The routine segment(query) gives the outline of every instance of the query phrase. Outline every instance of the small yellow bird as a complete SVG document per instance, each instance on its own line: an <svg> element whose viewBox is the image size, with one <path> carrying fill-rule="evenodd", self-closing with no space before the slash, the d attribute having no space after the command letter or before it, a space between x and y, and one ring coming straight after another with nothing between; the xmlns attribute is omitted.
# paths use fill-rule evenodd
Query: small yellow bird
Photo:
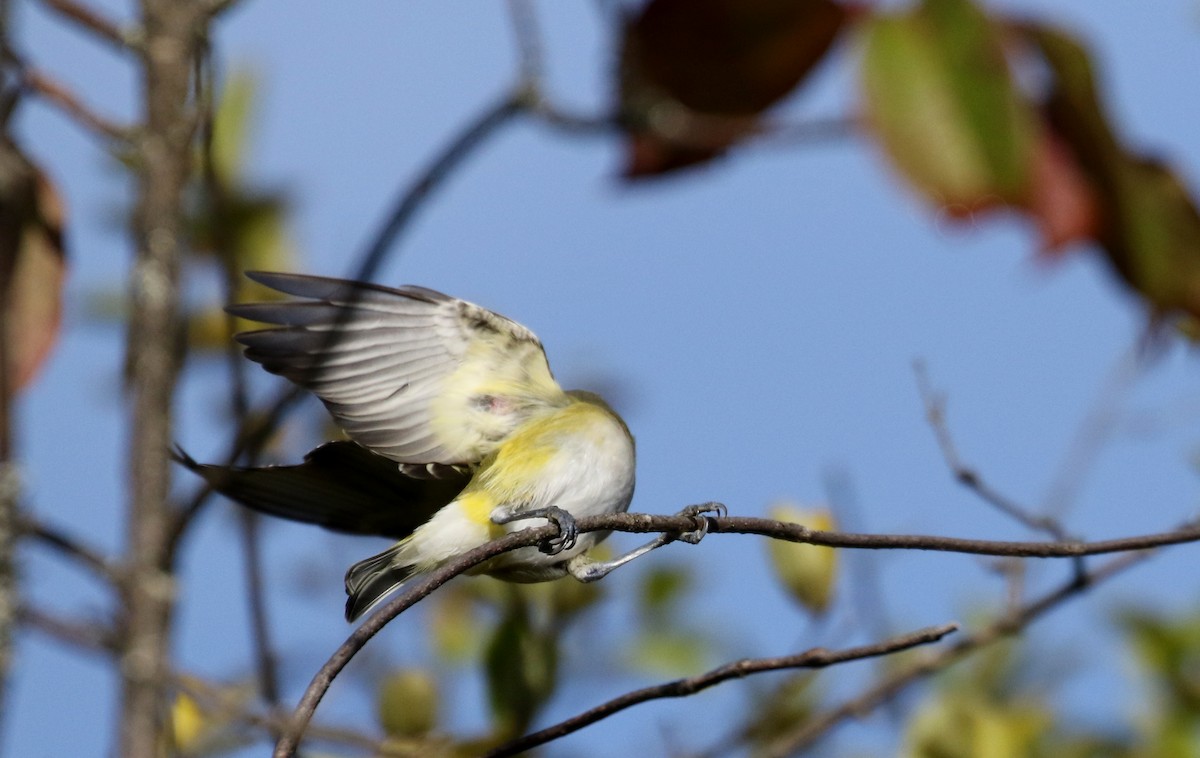
<svg viewBox="0 0 1200 758"><path fill-rule="evenodd" d="M248 358L314 392L352 441L330 442L310 452L301 465L242 468L199 464L178 450L177 459L225 495L255 510L344 532L397 538L395 546L351 566L346 575L346 619L355 620L413 575L430 570L509 531L554 522L560 535L544 545L513 550L477 567L476 571L514 582L539 582L570 575L586 583L673 539L698 542L708 521L698 518L696 532L666 534L612 561L598 562L585 555L607 532L576 533L574 518L627 511L635 487L635 441L621 418L597 395L583 391L563 391L553 378L540 340L523 325L476 305L418 286L390 288L374 284L294 274L250 272L250 279L302 300L234 305L226 309L232 314L276 327L236 334ZM708 504L683 509L689 516L719 510Z"/></svg>

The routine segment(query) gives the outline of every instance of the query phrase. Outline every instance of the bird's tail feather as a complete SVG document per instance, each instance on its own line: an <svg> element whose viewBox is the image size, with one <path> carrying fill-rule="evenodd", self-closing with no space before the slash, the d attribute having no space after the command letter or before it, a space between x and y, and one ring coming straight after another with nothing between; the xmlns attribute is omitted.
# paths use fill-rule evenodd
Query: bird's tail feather
<svg viewBox="0 0 1200 758"><path fill-rule="evenodd" d="M408 540L404 540L378 554L353 564L348 570L345 577L345 589L348 596L345 611L347 621L353 622L373 608L414 573L414 565L405 562L401 556L408 544Z"/></svg>
<svg viewBox="0 0 1200 758"><path fill-rule="evenodd" d="M179 448L172 451L175 460L205 479L214 489L242 505L266 514L318 525L343 533L384 536L396 539L406 537L458 494L469 479L469 472L444 466L435 475L415 476L400 469L398 464L350 441L338 441L325 444L310 452L300 465L246 468L198 463Z"/></svg>

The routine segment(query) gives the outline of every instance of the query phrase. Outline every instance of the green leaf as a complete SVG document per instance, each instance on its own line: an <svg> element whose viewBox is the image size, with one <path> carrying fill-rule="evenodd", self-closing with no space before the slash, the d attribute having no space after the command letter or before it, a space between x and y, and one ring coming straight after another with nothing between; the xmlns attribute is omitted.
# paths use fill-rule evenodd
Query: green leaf
<svg viewBox="0 0 1200 758"><path fill-rule="evenodd" d="M636 640L629 660L632 667L642 671L653 672L666 676L676 676L694 673L704 665L707 657L708 647L705 637L695 632L681 629L661 628L648 628L643 631Z"/></svg>
<svg viewBox="0 0 1200 758"><path fill-rule="evenodd" d="M657 565L645 571L641 576L637 597L639 613L645 621L650 622L661 620L670 615L680 600L686 595L692 584L692 576L690 570L685 567L665 565Z"/></svg>
<svg viewBox="0 0 1200 758"><path fill-rule="evenodd" d="M1038 122L1013 80L1007 64L999 27L970 0L927 0L908 13L877 15L867 23L864 33L862 76L866 115L886 153L911 184L953 215L966 214L1000 204L1025 205L1029 200Z"/></svg>
<svg viewBox="0 0 1200 758"><path fill-rule="evenodd" d="M550 697L556 685L558 651L556 638L540 633L531 626L527 607L519 594L513 592L506 613L495 630L485 652L485 667L490 704L500 733L510 735L525 731L540 708Z"/></svg>

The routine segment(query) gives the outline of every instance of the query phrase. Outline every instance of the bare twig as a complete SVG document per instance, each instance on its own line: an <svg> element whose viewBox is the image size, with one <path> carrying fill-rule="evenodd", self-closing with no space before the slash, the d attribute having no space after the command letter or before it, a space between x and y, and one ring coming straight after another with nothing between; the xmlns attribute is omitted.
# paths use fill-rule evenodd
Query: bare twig
<svg viewBox="0 0 1200 758"><path fill-rule="evenodd" d="M93 36L125 51L137 48L139 36L122 30L118 24L103 16L100 12L70 0L40 0L43 5L82 28Z"/></svg>
<svg viewBox="0 0 1200 758"><path fill-rule="evenodd" d="M522 86L536 92L540 90L544 70L543 55L536 13L529 0L508 0L509 14L513 28L519 58L518 65L519 78Z"/></svg>
<svg viewBox="0 0 1200 758"><path fill-rule="evenodd" d="M85 104L68 88L45 74L30 68L25 68L22 73L24 86L32 93L55 106L76 123L87 129L94 134L108 141L120 142L128 139L129 133L128 129L101 115Z"/></svg>
<svg viewBox="0 0 1200 758"><path fill-rule="evenodd" d="M549 727L510 741L486 753L487 758L500 758L517 754L563 737L628 708L651 700L689 696L726 681L758 673L788 669L816 669L856 660L878 657L936 642L959 628L957 623L934 626L890 638L877 643L834 651L823 648L816 648L794 655L773 658L745 659L729 663L700 675L676 680L627 693Z"/></svg>
<svg viewBox="0 0 1200 758"><path fill-rule="evenodd" d="M429 198L433 190L440 186L467 158L502 126L509 122L525 108L524 90L518 87L487 106L437 154L428 166L398 196L391 211L357 265L353 269L352 279L367 281L374 279L388 251L407 228L417 212Z"/></svg>
<svg viewBox="0 0 1200 758"><path fill-rule="evenodd" d="M984 540L925 535L864 534L813 530L798 524L754 517L708 516L708 532L713 533L730 533L753 534L787 541L834 547L858 549L905 549L1009 557L1048 558L1066 558L1143 550L1169 545L1200 541L1200 523L1192 522L1171 531L1099 541L1036 542ZM686 531L693 517L625 513L591 517L579 520L580 529L587 531L601 529L639 533Z"/></svg>
<svg viewBox="0 0 1200 758"><path fill-rule="evenodd" d="M95 619L85 620L66 619L24 604L18 610L18 620L23 625L36 630L75 648L109 656L117 654L120 648L119 636L109 623L97 623Z"/></svg>
<svg viewBox="0 0 1200 758"><path fill-rule="evenodd" d="M812 745L840 723L851 718L861 718L883 704L890 701L912 684L944 669L975 651L1019 632L1046 613L1060 606L1067 600L1149 557L1152 552L1138 552L1119 556L1081 577L1075 576L1061 586L1037 599L1012 610L979 630L959 638L954 644L906 665L890 673L857 697L810 719L794 732L780 737L765 750L764 755L783 757L794 754Z"/></svg>
<svg viewBox="0 0 1200 758"><path fill-rule="evenodd" d="M24 513L18 519L17 525L20 534L56 551L61 555L77 563L91 573L117 587L121 585L124 578L122 571L102 551L85 543L81 540L37 519L29 513Z"/></svg>
<svg viewBox="0 0 1200 758"><path fill-rule="evenodd" d="M246 575L246 591L250 617L252 642L255 654L256 668L260 694L266 704L275 710L280 704L278 667L271 636L267 613L261 544L261 517L257 513L242 508L241 517L242 544Z"/></svg>
<svg viewBox="0 0 1200 758"><path fill-rule="evenodd" d="M18 466L9 456L10 449L0 450L0 713L10 713L9 702L9 682L14 656L15 636L21 592L19 581L17 559L17 519L19 515L20 481ZM0 380L0 404L7 405L4 382ZM7 330L4 320L0 318L0 330ZM8 429L0 430L0 435L8 436ZM7 367L0 361L0 371L6 371ZM0 344L0 353L5 350Z"/></svg>
<svg viewBox="0 0 1200 758"><path fill-rule="evenodd" d="M1089 470L1093 466L1104 446L1109 440L1122 412L1122 398L1126 396L1143 369L1143 351L1135 347L1119 357L1102 382L1098 395L1091 403L1065 451L1043 499L1043 507L1046 512L1062 518L1074 503Z"/></svg>
<svg viewBox="0 0 1200 758"><path fill-rule="evenodd" d="M1052 517L1039 516L1008 498L989 485L976 470L966 465L960 457L946 421L946 400L944 394L934 391L923 362L918 361L914 365L918 386L926 411L927 419L932 429L946 464L956 480L997 510L1032 530L1041 532L1059 540L1068 539L1065 528Z"/></svg>

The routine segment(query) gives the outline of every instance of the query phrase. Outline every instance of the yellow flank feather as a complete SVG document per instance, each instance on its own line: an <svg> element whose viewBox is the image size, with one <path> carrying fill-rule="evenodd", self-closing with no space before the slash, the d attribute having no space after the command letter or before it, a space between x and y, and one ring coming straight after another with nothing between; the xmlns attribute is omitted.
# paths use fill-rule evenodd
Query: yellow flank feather
<svg viewBox="0 0 1200 758"><path fill-rule="evenodd" d="M501 533L499 526L492 523L489 516L497 505L490 492L468 487L468 491L459 495L458 502L466 516L473 522L491 526L489 530L497 535Z"/></svg>

